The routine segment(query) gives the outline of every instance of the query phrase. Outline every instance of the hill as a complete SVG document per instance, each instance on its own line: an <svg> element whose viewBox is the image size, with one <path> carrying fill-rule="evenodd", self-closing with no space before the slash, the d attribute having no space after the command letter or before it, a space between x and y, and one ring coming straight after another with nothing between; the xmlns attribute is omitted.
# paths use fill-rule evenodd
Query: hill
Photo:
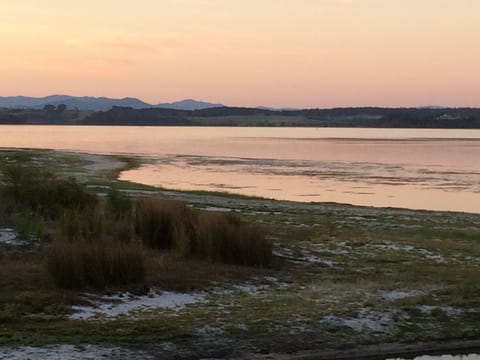
<svg viewBox="0 0 480 360"><path fill-rule="evenodd" d="M211 108L216 107L223 107L223 104L215 104L201 101L197 101L192 99L182 100L177 102L169 103L158 104L153 107L158 108L164 108L180 110L199 110Z"/></svg>
<svg viewBox="0 0 480 360"><path fill-rule="evenodd" d="M135 109L158 108L168 108L180 110L194 110L222 106L221 104L216 104L188 99L170 103L152 104L147 103L135 98L128 98L116 99L104 97L80 97L65 95L53 95L44 97L28 97L22 96L0 97L0 108L15 109L42 109L47 105L52 105L56 106L63 104L67 106L67 109L73 109L93 111L107 111L115 107L127 107Z"/></svg>

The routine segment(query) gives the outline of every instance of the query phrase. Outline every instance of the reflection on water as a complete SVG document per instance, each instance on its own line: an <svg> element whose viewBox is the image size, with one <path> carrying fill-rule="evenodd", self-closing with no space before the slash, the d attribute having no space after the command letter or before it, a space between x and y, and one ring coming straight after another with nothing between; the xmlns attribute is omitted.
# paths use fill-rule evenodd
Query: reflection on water
<svg viewBox="0 0 480 360"><path fill-rule="evenodd" d="M21 147L58 149L99 153L125 153L151 157L152 163L139 169L122 173L122 179L176 189L222 191L287 200L349 203L359 205L387 206L423 209L465 211L480 213L480 130L363 129L267 128L149 127L79 127L57 126L0 126L0 147Z"/></svg>
<svg viewBox="0 0 480 360"><path fill-rule="evenodd" d="M157 159L153 165L149 165L121 174L123 179L176 189L219 191L224 191L271 198L298 201L319 201L350 203L361 205L368 205L435 209L442 210L479 211L480 191L480 172L449 170L442 166L437 165L427 168L423 165L350 162L324 161L300 161L269 159L250 159L184 156L171 156Z"/></svg>
<svg viewBox="0 0 480 360"><path fill-rule="evenodd" d="M471 354L469 355L450 355L430 356L422 356L414 358L414 360L480 360L480 355L476 354ZM404 360L406 359L402 359L398 358L394 360ZM395 359L391 359L389 360L393 360Z"/></svg>

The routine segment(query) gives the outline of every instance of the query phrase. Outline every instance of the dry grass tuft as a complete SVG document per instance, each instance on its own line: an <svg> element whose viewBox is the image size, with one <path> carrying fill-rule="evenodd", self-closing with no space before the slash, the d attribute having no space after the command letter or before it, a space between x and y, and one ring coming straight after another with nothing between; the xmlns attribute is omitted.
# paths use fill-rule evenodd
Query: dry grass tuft
<svg viewBox="0 0 480 360"><path fill-rule="evenodd" d="M269 266L272 256L272 243L265 238L265 232L257 225L247 224L237 214L226 213L203 212L194 210L179 202L154 199L147 199L137 203L135 221L137 233L147 247L159 249L171 249L182 256L193 255L209 258L212 262L257 266Z"/></svg>
<svg viewBox="0 0 480 360"><path fill-rule="evenodd" d="M145 263L142 247L135 243L127 244L98 237L95 241L81 240L72 241L58 240L52 244L48 257L48 269L57 287L71 289L88 288L103 289L109 286L125 285L144 282L145 276Z"/></svg>
<svg viewBox="0 0 480 360"><path fill-rule="evenodd" d="M246 223L238 215L231 213L202 213L199 218L198 227L199 230L198 241L199 252L214 262L252 266L269 266L272 256L272 243L265 238L265 233L259 226Z"/></svg>

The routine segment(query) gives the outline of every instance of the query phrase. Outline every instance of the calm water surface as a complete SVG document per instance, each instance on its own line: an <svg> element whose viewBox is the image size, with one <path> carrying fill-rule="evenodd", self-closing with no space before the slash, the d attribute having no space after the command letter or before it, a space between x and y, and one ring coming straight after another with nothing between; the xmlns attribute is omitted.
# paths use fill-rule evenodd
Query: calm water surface
<svg viewBox="0 0 480 360"><path fill-rule="evenodd" d="M222 191L280 199L300 201L336 202L372 206L388 206L420 209L466 211L480 213L480 130L301 128L124 127L32 126L0 126L0 147L44 148L107 154L134 154L148 157L152 163L139 169L122 173L121 179L176 189Z"/></svg>

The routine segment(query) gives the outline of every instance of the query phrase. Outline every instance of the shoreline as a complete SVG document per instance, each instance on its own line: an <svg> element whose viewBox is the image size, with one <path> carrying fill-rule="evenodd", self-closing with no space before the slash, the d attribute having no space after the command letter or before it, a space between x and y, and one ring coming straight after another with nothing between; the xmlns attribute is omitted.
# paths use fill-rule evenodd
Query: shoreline
<svg viewBox="0 0 480 360"><path fill-rule="evenodd" d="M90 185L101 192L102 186L111 186L115 184L134 197L143 196L159 196L186 202L200 209L211 207L237 211L258 221L279 224L285 228L298 227L298 231L307 226L314 228L318 221L304 218L310 213L330 217L335 221L361 232L370 227L384 231L400 232L417 230L409 223L414 220L443 224L456 223L460 220L478 224L479 214L393 208L380 208L331 203L305 203L236 196L214 193L199 193L152 188L115 180L122 169L138 166L141 162L128 161L128 157L120 157L116 155L102 155L50 150L42 152L48 158L52 157L56 165L65 160L66 170L92 179ZM425 333L419 332L419 339L437 338L442 340L422 341L410 341L412 338L399 337L399 341L408 341L396 343L389 341L381 342L382 339L392 340L392 335L373 339L380 341L374 345L361 345L370 342L358 334L351 335L351 329L344 336L352 337L342 339L347 350L335 349L336 343L328 338L324 339L325 344L318 350L291 352L289 347L294 344L283 345L284 352L266 354L233 352L240 359L267 359L272 356L281 359L349 359L378 359L447 353L463 354L471 351L478 352L480 348L480 339L472 332L474 336L461 338L455 335L442 337L450 332L445 327L452 323L441 324L438 330L430 329ZM310 263L306 255L300 266L295 264L296 268L318 266L314 273L321 274L320 282L325 283L327 294L330 286L335 286L335 281L328 282L329 275L336 274L335 267ZM325 237L327 241L337 242L337 230L333 230L332 234ZM442 262L436 262L433 254L426 254L426 259L433 262L433 266L440 266ZM293 244L304 236L302 231L290 237ZM411 305L400 298L398 305L391 305L395 309ZM356 256L354 250L349 250L344 259L354 260ZM383 289L382 284L367 285L372 287L372 291ZM379 243L382 247L397 246L392 239L390 243ZM296 275L286 281L290 284L295 284ZM279 249L291 243L288 237ZM283 261L288 261L289 257L282 255L277 255ZM298 216L298 220L292 221L289 216ZM452 300L447 299L445 307L450 305ZM66 159L61 161L56 161L55 156ZM337 262L341 261L336 255L332 258ZM349 322L352 315L344 315ZM417 253L412 253L412 257L418 257ZM391 267L396 263L385 263ZM291 223L287 225L283 217ZM191 345L201 346L200 342ZM285 292L295 291L288 288ZM341 328L339 335L346 329ZM364 319L359 315L358 321ZM294 309L293 315L299 311ZM401 218L407 218L403 223ZM397 288L402 290L402 284ZM343 296L341 291L338 296ZM421 305L423 300L418 300ZM375 238L377 233L373 232ZM316 342L310 344L315 346Z"/></svg>
<svg viewBox="0 0 480 360"><path fill-rule="evenodd" d="M398 211L428 213L461 214L472 215L480 215L480 212L459 211L451 210L419 209L403 207L389 206L360 205L328 201L302 201L288 200L260 197L262 196L245 195L240 193L220 191L175 189L167 188L136 182L129 180L121 180L120 178L123 172L127 171L136 170L149 163L145 157L132 154L105 154L99 153L78 151L49 149L0 147L0 150L18 151L27 151L31 152L40 151L48 151L78 156L86 161L93 162L87 168L94 171L110 171L117 174L116 181L132 184L134 187L151 189L152 192L173 193L178 193L181 198L189 195L195 196L222 197L244 200L271 201L290 204L307 205L331 206L336 207L365 209L383 211Z"/></svg>

